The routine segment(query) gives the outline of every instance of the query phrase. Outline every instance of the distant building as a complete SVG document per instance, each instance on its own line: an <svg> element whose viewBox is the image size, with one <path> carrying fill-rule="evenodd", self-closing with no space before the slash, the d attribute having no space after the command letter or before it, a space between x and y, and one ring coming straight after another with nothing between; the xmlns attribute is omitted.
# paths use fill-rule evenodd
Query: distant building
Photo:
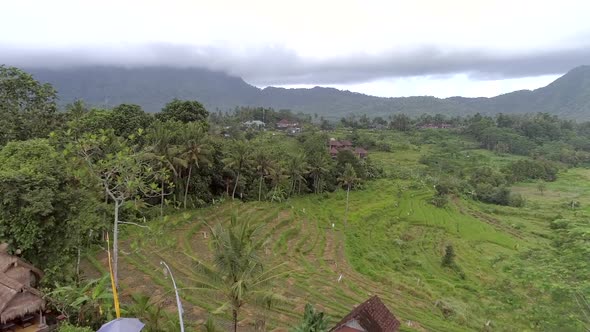
<svg viewBox="0 0 590 332"><path fill-rule="evenodd" d="M330 332L394 332L399 331L400 323L377 296L373 296L368 300L355 308L331 329Z"/></svg>
<svg viewBox="0 0 590 332"><path fill-rule="evenodd" d="M244 126L244 127L256 129L262 129L265 127L265 123L261 121L257 120L253 120L251 121L247 121L241 124Z"/></svg>
<svg viewBox="0 0 590 332"><path fill-rule="evenodd" d="M450 124L448 124L442 123L444 124L440 124L428 123L430 124L425 124L420 126L419 128L422 129L449 129L454 127Z"/></svg>
<svg viewBox="0 0 590 332"><path fill-rule="evenodd" d="M283 119L276 123L277 130L278 129L279 129L283 130L289 128L300 128L300 126L299 122L286 119Z"/></svg>
<svg viewBox="0 0 590 332"><path fill-rule="evenodd" d="M333 138L331 138L328 143L328 147L330 155L335 158L340 151L349 150L358 157L363 159L368 156L368 152L364 148L360 147L354 148L353 143L349 141L345 140L340 141Z"/></svg>

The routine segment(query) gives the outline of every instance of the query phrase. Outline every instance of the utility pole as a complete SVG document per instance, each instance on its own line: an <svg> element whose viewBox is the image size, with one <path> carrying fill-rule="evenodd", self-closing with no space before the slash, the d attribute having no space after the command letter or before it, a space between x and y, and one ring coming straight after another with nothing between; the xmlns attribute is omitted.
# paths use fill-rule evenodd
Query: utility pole
<svg viewBox="0 0 590 332"><path fill-rule="evenodd" d="M184 326L183 322L182 311L183 311L182 306L178 292L178 291L172 272L168 265L163 261L159 263L164 266L169 274L172 280L175 292L177 304L178 309L180 326L181 332L184 332Z"/></svg>

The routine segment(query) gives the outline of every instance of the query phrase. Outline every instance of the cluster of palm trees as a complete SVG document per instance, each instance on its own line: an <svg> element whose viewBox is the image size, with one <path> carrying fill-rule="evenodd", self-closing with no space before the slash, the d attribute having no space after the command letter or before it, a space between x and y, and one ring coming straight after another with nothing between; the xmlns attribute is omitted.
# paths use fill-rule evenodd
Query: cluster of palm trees
<svg viewBox="0 0 590 332"><path fill-rule="evenodd" d="M307 154L298 149L294 151L285 151L271 148L263 141L229 140L209 135L202 124L195 122L185 124L172 122L162 122L156 121L146 130L145 157L153 161L155 170L161 170L159 177L161 194L160 203L162 207L168 202L172 201L179 206L188 207L190 198L198 198L199 193L192 190L191 185L197 175L209 174L207 186L213 195L219 193L219 184L213 180L221 176L228 196L235 200L237 193L241 199L274 200L281 200L287 197L309 191L320 193L324 187L322 183L323 177L332 170L334 165L324 147L319 151ZM311 187L307 188L309 179Z"/></svg>

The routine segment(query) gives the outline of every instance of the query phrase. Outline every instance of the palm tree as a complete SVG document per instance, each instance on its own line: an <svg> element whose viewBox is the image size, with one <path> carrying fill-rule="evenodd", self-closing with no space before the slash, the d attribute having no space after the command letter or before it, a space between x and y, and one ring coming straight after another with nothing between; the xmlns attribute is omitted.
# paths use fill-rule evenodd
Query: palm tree
<svg viewBox="0 0 590 332"><path fill-rule="evenodd" d="M146 332L156 332L162 330L161 323L166 318L166 314L161 305L157 303L154 303L151 297L147 295L138 293L131 294L132 303L126 307L126 311L133 317L139 318L143 322L146 324L145 329Z"/></svg>
<svg viewBox="0 0 590 332"><path fill-rule="evenodd" d="M350 163L346 163L344 171L338 179L338 181L341 185L346 186L347 190L346 201L346 206L344 224L346 228L349 205L349 196L350 188L360 180L357 176L354 168Z"/></svg>
<svg viewBox="0 0 590 332"><path fill-rule="evenodd" d="M149 144L145 157L156 161L157 168L169 170L174 176L176 180L179 176L178 167L187 167L187 162L180 157L181 153L181 150L177 143L178 138L175 134L173 126L174 122L161 122L157 121L149 128L147 135ZM160 207L162 217L163 215L163 207L166 195L164 190L165 186L165 183L168 179L166 172L161 172L160 180L161 184Z"/></svg>
<svg viewBox="0 0 590 332"><path fill-rule="evenodd" d="M328 327L328 318L323 312L319 312L309 303L305 306L303 319L301 323L297 326L292 329L291 332L327 332L329 328Z"/></svg>
<svg viewBox="0 0 590 332"><path fill-rule="evenodd" d="M186 209L188 195L193 166L199 168L203 165L211 165L210 158L213 150L207 141L206 131L205 133L201 124L195 122L187 124L182 136L183 136L184 147L182 157L188 163L188 174L186 182L183 203L184 208Z"/></svg>
<svg viewBox="0 0 590 332"><path fill-rule="evenodd" d="M291 156L287 161L286 170L291 182L289 193L289 196L293 195L297 187L300 194L301 183L306 182L305 176L308 172L309 165L307 164L306 157L304 153L300 153Z"/></svg>
<svg viewBox="0 0 590 332"><path fill-rule="evenodd" d="M235 194L239 181L241 173L249 166L251 162L250 157L251 154L249 146L243 141L235 141L231 147L227 157L223 159L223 163L225 164L225 168L232 171L236 174L234 186L232 193L232 200L236 199L235 198Z"/></svg>
<svg viewBox="0 0 590 332"><path fill-rule="evenodd" d="M234 214L231 219L229 227L225 227L220 223L210 228L212 244L214 251L214 267L209 267L202 263L198 264L198 272L206 281L202 283L197 283L197 289L221 293L227 300L215 313L229 309L231 309L234 331L237 331L238 316L242 307L248 302L253 302L269 308L277 301L282 299L280 295L272 291L270 284L274 279L285 274L277 272L281 265L265 270L258 254L265 243L264 239L261 240L259 235L260 227L254 227L247 221L239 222Z"/></svg>
<svg viewBox="0 0 590 332"><path fill-rule="evenodd" d="M315 153L310 156L309 161L309 168L310 172L309 172L312 176L314 183L314 191L317 195L321 190L321 180L323 175L329 171L330 161L329 156L325 153Z"/></svg>
<svg viewBox="0 0 590 332"><path fill-rule="evenodd" d="M273 161L267 151L260 149L255 154L253 158L259 177L258 201L261 201L261 195L262 185L264 178L268 176L273 170L274 166Z"/></svg>

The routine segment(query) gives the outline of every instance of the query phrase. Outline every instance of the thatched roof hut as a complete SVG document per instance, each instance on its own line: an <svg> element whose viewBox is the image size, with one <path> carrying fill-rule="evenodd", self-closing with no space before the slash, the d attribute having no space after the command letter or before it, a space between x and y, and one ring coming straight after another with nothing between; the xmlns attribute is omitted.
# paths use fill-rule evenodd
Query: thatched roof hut
<svg viewBox="0 0 590 332"><path fill-rule="evenodd" d="M44 309L45 305L42 294L37 290L34 287L43 275L42 271L29 264L17 257L7 254L7 244L0 244L0 323L4 323L11 320L24 316L30 313L34 313Z"/></svg>

